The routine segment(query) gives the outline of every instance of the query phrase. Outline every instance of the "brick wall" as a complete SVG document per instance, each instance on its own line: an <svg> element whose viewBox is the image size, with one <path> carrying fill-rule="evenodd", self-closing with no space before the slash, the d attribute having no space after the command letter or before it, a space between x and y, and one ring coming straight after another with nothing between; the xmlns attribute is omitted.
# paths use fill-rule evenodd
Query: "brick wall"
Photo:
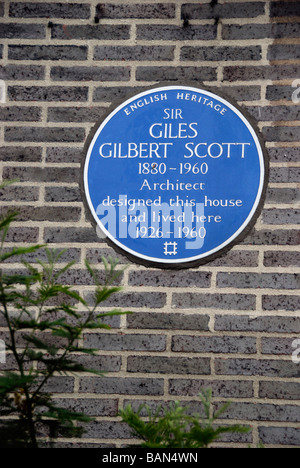
<svg viewBox="0 0 300 468"><path fill-rule="evenodd" d="M101 117L111 102L159 81L201 82L235 100L252 114L264 136L270 157L270 180L264 209L253 230L242 242L225 255L201 267L177 272L139 266L119 256L121 265L128 264L122 282L124 289L111 305L133 310L133 315L114 318L110 332L85 332L84 343L99 350L93 365L109 372L105 378L82 376L56 377L49 388L63 402L96 417L81 441L60 441L59 446L119 447L134 441L116 414L128 401L136 406L145 401L153 405L176 399L190 404L196 412L198 405L197 395L203 387L212 387L216 406L230 398L232 405L224 417L226 423L251 424L251 434L224 438L217 446L246 447L261 441L268 447L300 447L299 364L292 362L293 342L299 335L300 224L299 167L300 63L300 1L271 1L233 0L216 2L187 0L139 0L87 0L58 3L54 1L0 1L0 79L6 83L0 110L1 129L0 168L3 179L19 178L19 182L1 194L1 205L18 207L21 213L10 234L10 245L48 242L53 247L70 249L61 262L76 261L65 281L87 295L92 287L84 270L84 257L100 268L101 255L117 255L96 234L87 217L79 189L80 167L83 147L90 130Z"/></svg>

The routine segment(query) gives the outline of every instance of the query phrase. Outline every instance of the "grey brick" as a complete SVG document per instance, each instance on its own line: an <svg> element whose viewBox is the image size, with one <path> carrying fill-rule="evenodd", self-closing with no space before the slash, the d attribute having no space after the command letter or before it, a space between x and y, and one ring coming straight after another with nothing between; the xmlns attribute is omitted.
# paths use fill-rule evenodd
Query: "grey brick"
<svg viewBox="0 0 300 468"><path fill-rule="evenodd" d="M300 16L300 9L299 4L297 1L293 2L281 1L273 1L271 3L270 16L273 17L283 17L296 16Z"/></svg>
<svg viewBox="0 0 300 468"><path fill-rule="evenodd" d="M275 250L277 251L268 251L264 253L264 266L269 267L285 267L300 266L300 252L292 251L281 251Z"/></svg>
<svg viewBox="0 0 300 468"><path fill-rule="evenodd" d="M250 427L250 432L248 433L233 433L235 432L224 433L220 436L219 443L247 443L249 448L249 444L254 441L253 440L252 431ZM249 429L249 425L245 425L246 428ZM230 427L229 423L225 426Z"/></svg>
<svg viewBox="0 0 300 468"><path fill-rule="evenodd" d="M293 340L292 338L271 338L263 337L262 340L262 354L281 355L286 355L291 356L292 353L294 349L293 350L292 344ZM300 328L298 325L298 329L300 330ZM294 339L296 339L296 335L295 337Z"/></svg>
<svg viewBox="0 0 300 468"><path fill-rule="evenodd" d="M110 81L130 81L130 67L121 66L109 67L90 67L84 66L64 67L59 66L51 68L51 79L55 81Z"/></svg>
<svg viewBox="0 0 300 468"><path fill-rule="evenodd" d="M116 445L112 443L100 443L94 442L96 443L90 442L60 442L62 441L51 442L51 444L44 441L45 442L41 442L41 448L48 448L69 449L78 448L83 449L81 448L89 449L93 448L102 449L109 449L116 448Z"/></svg>
<svg viewBox="0 0 300 468"><path fill-rule="evenodd" d="M169 391L170 395L179 396L198 396L201 391L205 388L211 388L214 397L235 398L249 398L253 397L253 383L249 381L245 381L241 380L237 381L233 380L229 381L215 380L207 381L209 380L191 379L169 379Z"/></svg>
<svg viewBox="0 0 300 468"><path fill-rule="evenodd" d="M28 24L6 23L2 23L0 31L0 38L17 39L44 39L46 36L46 32L45 25L39 24Z"/></svg>
<svg viewBox="0 0 300 468"><path fill-rule="evenodd" d="M72 163L81 163L83 155L82 149L77 147L73 147L69 148L64 146L62 147L51 147L47 148L46 157L46 162L55 163L61 163L65 164Z"/></svg>
<svg viewBox="0 0 300 468"><path fill-rule="evenodd" d="M94 438L109 439L130 439L134 438L132 433L132 429L126 423L122 422L110 421L95 421L83 424L84 430L84 434L85 438L91 438L96 439Z"/></svg>
<svg viewBox="0 0 300 468"><path fill-rule="evenodd" d="M127 360L127 371L130 372L153 373L168 374L183 374L206 375L210 374L210 358L196 358L174 357L174 358L158 356L129 356Z"/></svg>
<svg viewBox="0 0 300 468"><path fill-rule="evenodd" d="M224 255L210 262L210 266L237 267L253 267L258 266L258 252L254 251L233 251L231 250Z"/></svg>
<svg viewBox="0 0 300 468"><path fill-rule="evenodd" d="M298 169L300 168L296 167L273 167L270 171L270 182L275 183L298 183L300 180L300 173Z"/></svg>
<svg viewBox="0 0 300 468"><path fill-rule="evenodd" d="M37 201L39 198L39 188L37 187L23 187L17 186L13 185L15 186L10 186L5 188L5 189L0 191L0 197L2 201Z"/></svg>
<svg viewBox="0 0 300 468"><path fill-rule="evenodd" d="M174 59L174 55L175 47L173 46L127 46L112 46L107 45L103 46L96 46L94 50L94 60L117 61L123 60L130 61L171 61Z"/></svg>
<svg viewBox="0 0 300 468"><path fill-rule="evenodd" d="M266 360L244 359L237 359L232 358L228 359L216 359L215 366L216 370L216 374L223 375L244 375L253 376L255 375L267 377L284 378L286 377L291 378L296 378L300 376L300 371L291 360L287 361L279 360Z"/></svg>
<svg viewBox="0 0 300 468"><path fill-rule="evenodd" d="M188 335L180 336L181 335L172 337L172 352L188 352L199 353L197 352L206 353L206 352L213 353L233 353L256 354L256 337L247 337L239 336L238 339L235 337L196 336L186 336Z"/></svg>
<svg viewBox="0 0 300 468"><path fill-rule="evenodd" d="M18 221L43 221L58 222L79 221L81 213L81 207L49 207L45 206L41 207L23 206L19 206L18 209L19 212L18 217Z"/></svg>
<svg viewBox="0 0 300 468"><path fill-rule="evenodd" d="M16 146L0 146L0 160L3 161L27 162L41 162L42 158L42 147L32 147L28 146L24 147Z"/></svg>
<svg viewBox="0 0 300 468"><path fill-rule="evenodd" d="M40 65L22 65L20 64L16 65L12 64L8 64L8 65L0 67L0 78L6 80L17 80L24 81L39 80L43 80L45 76L45 67Z"/></svg>
<svg viewBox="0 0 300 468"><path fill-rule="evenodd" d="M299 400L300 390L300 382L295 382L277 381L271 380L273 381L264 381L260 382L259 387L259 394L260 398L271 399L298 400Z"/></svg>
<svg viewBox="0 0 300 468"><path fill-rule="evenodd" d="M4 16L4 2L0 2L0 15L1 17Z"/></svg>
<svg viewBox="0 0 300 468"><path fill-rule="evenodd" d="M115 86L109 87L101 86L94 89L93 100L95 102L111 102L115 100L121 100L125 99L133 94L137 94L140 92L144 91L144 86L138 87Z"/></svg>
<svg viewBox="0 0 300 468"><path fill-rule="evenodd" d="M282 427L259 427L259 438L263 444L276 444L285 445L300 446L300 435L299 428L287 427L286 428Z"/></svg>
<svg viewBox="0 0 300 468"><path fill-rule="evenodd" d="M224 40L240 40L255 39L276 38L289 37L298 38L300 35L300 25L296 23L284 23L262 24L254 24L238 25L233 24L227 25L223 25L222 36Z"/></svg>
<svg viewBox="0 0 300 468"><path fill-rule="evenodd" d="M9 231L6 238L6 242L19 243L38 243L39 229L38 227L29 227L25 226L23 227L18 227L12 226Z"/></svg>
<svg viewBox="0 0 300 468"><path fill-rule="evenodd" d="M106 377L105 378L97 377L83 377L80 379L79 390L80 393L107 394L136 395L163 395L164 391L164 379L140 378Z"/></svg>
<svg viewBox="0 0 300 468"><path fill-rule="evenodd" d="M113 249L111 248L104 247L101 247L97 248L91 248L86 250L86 257L88 261L92 264L96 264L101 263L102 259L102 257L110 257L118 261L119 264L125 264L130 263L127 257L121 255Z"/></svg>
<svg viewBox="0 0 300 468"><path fill-rule="evenodd" d="M45 168L30 166L32 167L8 167L4 168L3 179L13 179L17 178L21 182L39 182L37 183L46 182L62 182L68 183L77 182L79 178L79 172L77 168L59 168L55 167Z"/></svg>
<svg viewBox="0 0 300 468"><path fill-rule="evenodd" d="M0 108L0 121L36 121L36 122L41 120L41 109L37 107L30 107L12 106L0 107Z"/></svg>
<svg viewBox="0 0 300 468"><path fill-rule="evenodd" d="M298 127L287 127L281 126L279 127L264 127L262 131L263 134L267 141L271 141L272 142L276 141L281 142L290 142L299 141L300 139L300 128Z"/></svg>
<svg viewBox="0 0 300 468"><path fill-rule="evenodd" d="M255 66L232 66L224 67L223 77L225 81L240 81L263 80L276 80L292 78L297 78L299 75L299 65L277 65Z"/></svg>
<svg viewBox="0 0 300 468"><path fill-rule="evenodd" d="M211 294L189 293L173 293L173 298L172 307L188 309L192 308L192 309L196 308L200 310L204 308L226 309L249 310L255 310L256 306L256 299L254 295L230 294Z"/></svg>
<svg viewBox="0 0 300 468"><path fill-rule="evenodd" d="M201 47L185 46L181 48L181 52L180 59L183 61L221 61L248 60L252 60L252 61L261 59L261 46L239 47L231 47L227 46L221 47Z"/></svg>
<svg viewBox="0 0 300 468"><path fill-rule="evenodd" d="M149 25L137 25L137 40L156 40L169 41L206 40L211 40L216 39L217 33L217 25L190 25L186 28L182 28L181 26L171 25L159 25L153 24Z"/></svg>
<svg viewBox="0 0 300 468"><path fill-rule="evenodd" d="M76 229L69 227L65 228L45 228L44 241L47 243L66 243L64 242L73 243L81 243L79 244L86 243L94 242L98 243L101 242L93 228L84 228L76 227Z"/></svg>
<svg viewBox="0 0 300 468"><path fill-rule="evenodd" d="M217 286L221 288L226 288L230 287L239 288L251 288L260 289L264 288L277 289L298 289L300 285L300 275L295 274L275 273L265 273L261 274L257 273L243 273L218 273L217 278Z"/></svg>
<svg viewBox="0 0 300 468"><path fill-rule="evenodd" d="M154 66L150 67L137 67L136 78L139 81L178 81L182 80L199 81L212 81L216 80L217 72L216 68L203 66L204 67L191 67L187 66L183 67L163 67L165 66L157 67Z"/></svg>
<svg viewBox="0 0 300 468"><path fill-rule="evenodd" d="M250 112L256 120L261 121L290 121L297 120L300 112L300 106L295 105L291 106L271 106L261 107L257 106L253 107L247 107L248 112Z"/></svg>
<svg viewBox="0 0 300 468"><path fill-rule="evenodd" d="M59 187L53 186L55 187L45 187L45 201L50 202L80 202L81 200L81 196L79 188L75 187Z"/></svg>
<svg viewBox="0 0 300 468"><path fill-rule="evenodd" d="M49 107L47 120L50 122L90 122L94 123L101 119L107 111L107 109L103 107Z"/></svg>
<svg viewBox="0 0 300 468"><path fill-rule="evenodd" d="M88 87L66 86L8 86L8 96L10 100L15 101L43 101L41 102L50 101L57 101L62 102L79 101L83 102L87 101L88 95Z"/></svg>
<svg viewBox="0 0 300 468"><path fill-rule="evenodd" d="M299 168L297 167L274 167L270 169L270 174L269 181L272 183L296 183L300 182L300 175ZM286 154L286 158L288 159L290 154ZM291 155L292 156L293 152Z"/></svg>
<svg viewBox="0 0 300 468"><path fill-rule="evenodd" d="M107 334L93 333L91 334L85 333L83 337L84 342L84 346L93 349L128 351L164 351L166 348L166 336L162 335L128 334Z"/></svg>
<svg viewBox="0 0 300 468"><path fill-rule="evenodd" d="M300 245L300 234L299 230L261 230L259 231L253 230L240 244L249 245Z"/></svg>
<svg viewBox="0 0 300 468"><path fill-rule="evenodd" d="M127 328L147 329L182 330L189 330L208 331L209 316L201 314L193 314L189 315L183 314L173 314L165 313L161 314L153 313L140 313L127 316Z"/></svg>
<svg viewBox="0 0 300 468"><path fill-rule="evenodd" d="M38 127L11 127L5 129L5 141L18 142L83 142L85 138L85 129L81 128L62 128L50 127L46 128Z"/></svg>
<svg viewBox="0 0 300 468"><path fill-rule="evenodd" d="M151 410L152 414L157 411L159 415L163 415L164 411L165 410L169 409L170 404L172 404L172 400L145 400L129 399L124 401L124 407L129 404L130 404L134 411L137 411L141 405L146 405ZM186 409L186 414L191 416L196 414L200 414L203 418L205 415L202 405L201 401L180 401L180 406ZM146 408L143 408L140 414L144 417L147 417L147 412Z"/></svg>
<svg viewBox="0 0 300 468"><path fill-rule="evenodd" d="M18 370L18 366L14 357L12 354L7 354L6 357L5 363L1 363L1 371L16 371ZM3 327L7 326L7 324L3 316L0 319L0 326ZM28 371L29 370L29 366L25 363L24 364L24 370ZM2 331L1 335L1 339L3 339L7 340L6 336L4 336ZM5 342L8 343L8 341Z"/></svg>
<svg viewBox="0 0 300 468"><path fill-rule="evenodd" d="M297 311L300 307L300 296L279 295L273 296L264 295L262 299L263 309L269 311L275 310L276 311Z"/></svg>
<svg viewBox="0 0 300 468"><path fill-rule="evenodd" d="M161 308L165 306L166 302L166 294L158 292L129 292L127 293L120 293L112 298L108 299L105 303L105 306L132 308L139 308L146 307L152 309ZM89 295L87 295L86 300L89 301L90 299Z"/></svg>
<svg viewBox="0 0 300 468"><path fill-rule="evenodd" d="M273 188L269 188L267 191L266 202L269 203L278 204L289 204L298 203L300 200L300 190L295 188L296 189L290 188L278 188L280 189Z"/></svg>
<svg viewBox="0 0 300 468"><path fill-rule="evenodd" d="M73 285L91 285L95 284L95 282L90 274L87 269L82 269L72 268L60 275L60 280L62 284ZM104 271L100 270L96 272L96 276L100 284L104 284L106 279ZM119 285L122 280L122 274L113 282L113 285ZM64 207L60 207L61 209ZM69 209L71 208L66 208Z"/></svg>
<svg viewBox="0 0 300 468"><path fill-rule="evenodd" d="M248 316L217 315L215 319L215 330L238 332L254 332L277 333L297 333L300 329L299 321L297 317L263 316L254 317Z"/></svg>
<svg viewBox="0 0 300 468"><path fill-rule="evenodd" d="M74 248L68 248L65 252L61 252L61 255L56 261L57 264L63 263L67 263L70 261L80 262L81 253L80 249ZM22 255L20 258L31 263L36 263L40 261L47 261L47 257L45 249L40 249L35 252L27 254ZM9 263L14 263L14 257L9 258L5 261ZM25 188L22 187L26 194ZM39 187L31 187L36 189ZM53 249L49 249L50 251Z"/></svg>
<svg viewBox="0 0 300 468"><path fill-rule="evenodd" d="M237 8L235 3L225 4L217 4L213 6L210 4L199 4L187 3L182 5L182 11L181 15L182 19L186 18L191 19L213 19L218 17L221 18L254 18L258 16L263 15L265 11L265 2L246 2L244 3L239 3L238 8Z"/></svg>
<svg viewBox="0 0 300 468"><path fill-rule="evenodd" d="M289 147L282 147L280 148L268 148L268 151L271 162L299 162L300 160L300 153L297 148Z"/></svg>
<svg viewBox="0 0 300 468"><path fill-rule="evenodd" d="M270 85L268 86L267 87L266 98L271 101L284 100L286 100L292 102L292 95L295 89L291 86L283 85L282 86L278 85Z"/></svg>
<svg viewBox="0 0 300 468"><path fill-rule="evenodd" d="M118 372L121 370L122 362L122 356L113 356L107 355L103 356L99 355L92 355L94 356L84 354L82 355L77 355L73 357L75 362L85 366L87 368L103 372Z"/></svg>
<svg viewBox="0 0 300 468"><path fill-rule="evenodd" d="M300 182L300 172L298 167L273 167L270 171L270 182L273 183L296 183Z"/></svg>
<svg viewBox="0 0 300 468"><path fill-rule="evenodd" d="M51 35L52 39L75 40L126 40L130 38L130 26L126 25L107 25L103 24L95 25L66 25L54 24L51 30Z"/></svg>
<svg viewBox="0 0 300 468"><path fill-rule="evenodd" d="M121 5L113 4L98 4L96 7L96 14L98 18L120 19L127 18L154 19L168 19L175 18L175 4L170 3L165 3L145 4L147 3L140 4L125 4Z"/></svg>
<svg viewBox="0 0 300 468"><path fill-rule="evenodd" d="M61 60L71 60L82 61L87 59L88 50L87 46L63 45L8 45L8 58L11 60L52 60L56 61Z"/></svg>
<svg viewBox="0 0 300 468"><path fill-rule="evenodd" d="M268 60L286 60L290 59L295 60L299 59L300 57L299 47L297 45L293 44L277 44L273 45L270 45L268 49L268 54L267 56Z"/></svg>
<svg viewBox="0 0 300 468"><path fill-rule="evenodd" d="M90 6L85 3L50 3L24 2L10 2L9 16L19 18L53 18L76 19L88 19L90 16Z"/></svg>
<svg viewBox="0 0 300 468"><path fill-rule="evenodd" d="M263 404L251 403L237 402L233 402L227 410L220 417L220 419L234 419L254 421L267 421L290 422L297 422L299 419L300 413L300 408L294 405L285 405ZM218 410L224 403L221 403L217 405Z"/></svg>
<svg viewBox="0 0 300 468"><path fill-rule="evenodd" d="M300 211L298 210L286 209L267 209L269 210L264 210L263 215L263 223L268 224L274 225L275 223L276 225L299 224L300 222Z"/></svg>
<svg viewBox="0 0 300 468"><path fill-rule="evenodd" d="M111 316L105 316L100 319L102 324L107 325L110 329L114 329L116 330L121 328L120 319L121 315L113 315ZM88 314L87 310L83 310L81 311L79 310L81 316L83 320L84 320L88 318ZM107 354L105 356L99 355L102 359L98 362L104 361L102 362L106 362L106 359L110 359L112 357ZM80 357L80 359L84 359L86 360L91 359L91 363L92 362L93 356L87 356L85 355ZM103 313L104 314L111 311L109 308L107 311L102 311ZM119 359L116 362L119 362L119 360L122 356L117 355L119 356L115 356ZM101 370L101 367L99 366L98 370ZM56 314L55 318L60 315ZM91 367L91 364L89 364L89 367ZM78 248L80 249L80 245Z"/></svg>
<svg viewBox="0 0 300 468"><path fill-rule="evenodd" d="M55 401L57 405L66 409L77 412L83 413L89 416L95 417L96 416L105 416L112 417L117 416L118 412L118 399L80 398L57 398Z"/></svg>
<svg viewBox="0 0 300 468"><path fill-rule="evenodd" d="M25 227L11 227L6 238L7 243L8 242L25 243L38 243L39 229L38 227L29 227L23 226Z"/></svg>
<svg viewBox="0 0 300 468"><path fill-rule="evenodd" d="M50 378L43 388L43 391L51 393L73 393L74 389L74 377L64 376L56 376Z"/></svg>
<svg viewBox="0 0 300 468"><path fill-rule="evenodd" d="M134 286L142 286L144 285L158 287L192 287L196 286L202 288L206 288L210 287L211 281L211 273L205 272L177 271L178 272L166 271L150 271L134 271L130 272L129 277L129 285Z"/></svg>
<svg viewBox="0 0 300 468"><path fill-rule="evenodd" d="M222 92L230 98L234 99L236 101L251 101L260 100L261 94L261 90L259 86L248 86L250 85L245 86L239 85L241 86L224 86L223 84L222 88Z"/></svg>

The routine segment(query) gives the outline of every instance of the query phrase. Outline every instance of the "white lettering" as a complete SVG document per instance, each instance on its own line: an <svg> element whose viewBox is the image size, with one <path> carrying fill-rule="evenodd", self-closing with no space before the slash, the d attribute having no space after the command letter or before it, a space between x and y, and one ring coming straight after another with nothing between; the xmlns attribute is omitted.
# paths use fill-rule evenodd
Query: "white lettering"
<svg viewBox="0 0 300 468"><path fill-rule="evenodd" d="M184 158L188 159L194 156L201 159L204 158L209 157L213 159L217 159L225 155L229 159L232 157L238 157L244 159L246 155L246 147L251 145L251 143L220 143L216 142L210 143L205 142L197 143L190 142L185 144L185 148L190 153L184 154ZM208 147L206 149L202 147Z"/></svg>
<svg viewBox="0 0 300 468"><path fill-rule="evenodd" d="M199 134L195 128L199 123L194 122L189 124L185 123L180 123L176 124L170 123L155 123L149 128L149 133L152 138L159 139L161 138L178 139L196 138ZM191 133L187 132L191 129Z"/></svg>
<svg viewBox="0 0 300 468"><path fill-rule="evenodd" d="M294 348L296 348L294 352L293 350L292 356L292 359L293 363L298 364L300 363L300 357L298 357L300 354L300 339L297 339L293 341L292 346Z"/></svg>

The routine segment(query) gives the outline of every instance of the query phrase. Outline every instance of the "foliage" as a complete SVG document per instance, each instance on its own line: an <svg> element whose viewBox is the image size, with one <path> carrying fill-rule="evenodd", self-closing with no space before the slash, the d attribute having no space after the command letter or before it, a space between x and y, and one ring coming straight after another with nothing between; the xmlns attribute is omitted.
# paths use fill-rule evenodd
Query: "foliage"
<svg viewBox="0 0 300 468"><path fill-rule="evenodd" d="M248 433L251 428L239 425L221 426L216 424L216 420L226 411L230 404L230 401L216 411L212 411L212 392L210 388L201 392L200 396L204 412L204 418L198 414L190 415L188 406L183 408L178 401L170 403L168 407L164 409L161 405L153 413L148 405L141 405L136 412L129 404L120 413L122 420L128 424L133 430L134 435L143 440L140 447L145 448L207 448L220 437L224 433ZM141 415L146 413L146 419Z"/></svg>
<svg viewBox="0 0 300 468"><path fill-rule="evenodd" d="M79 437L83 431L80 423L90 421L89 417L59 405L51 393L51 382L55 376L75 375L80 372L90 372L102 376L102 372L88 368L80 361L80 356L90 356L95 354L95 350L81 346L82 334L84 330L109 329L102 319L122 312L116 310L106 313L99 313L98 306L121 289L115 282L123 272L116 269L116 261L102 259L104 267L104 280L102 285L98 277L99 272L93 270L86 260L86 267L95 284L92 301L88 301L70 287L60 283L60 278L72 267L73 261L59 268L58 264L64 252L38 245L27 247L5 248L4 244L10 225L17 217L17 212L9 212L0 219L0 260L1 264L10 259L16 262L41 252L46 256L46 261L37 259L34 265L23 260L24 271L0 270L0 322L8 331L5 338L7 357L6 371L0 373L0 415L5 416L0 423L0 447L15 447L38 448L40 435L52 438L59 435ZM0 186L1 190L7 183Z"/></svg>

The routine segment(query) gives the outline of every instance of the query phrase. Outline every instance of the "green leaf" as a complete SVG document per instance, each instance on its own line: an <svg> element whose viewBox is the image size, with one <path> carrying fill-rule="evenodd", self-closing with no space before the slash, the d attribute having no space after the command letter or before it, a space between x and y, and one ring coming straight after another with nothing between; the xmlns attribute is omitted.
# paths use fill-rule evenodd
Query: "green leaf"
<svg viewBox="0 0 300 468"><path fill-rule="evenodd" d="M89 422L94 420L94 418L88 416L83 413L77 412L64 408L56 406L52 404L48 404L48 411L43 412L43 417L45 418L46 417L58 419L65 422L67 421L70 422L74 421L83 422Z"/></svg>
<svg viewBox="0 0 300 468"><path fill-rule="evenodd" d="M19 182L19 179L12 179L8 180L5 180L0 183L0 190L2 190L6 188L6 187L14 184Z"/></svg>
<svg viewBox="0 0 300 468"><path fill-rule="evenodd" d="M206 448L220 437L221 434L229 432L236 432L243 433L248 432L250 428L238 425L230 426L220 426L214 427L212 422L215 418L215 414L211 417L210 415L212 411L211 403L212 393L211 389L205 389L200 395L203 408L204 406L205 419L202 421L198 415L189 415L187 406L183 407L176 401L165 408L159 407L153 412L150 407L146 405L140 406L135 413L130 405L126 406L119 414L122 418L133 430L134 435L144 440L140 447L159 448ZM146 411L147 420L144 420L142 416L142 411Z"/></svg>
<svg viewBox="0 0 300 468"><path fill-rule="evenodd" d="M98 277L96 273L92 267L91 266L87 259L85 259L85 265L87 269L94 281L95 285L99 286Z"/></svg>
<svg viewBox="0 0 300 468"><path fill-rule="evenodd" d="M122 290L122 288L120 287L114 287L106 288L108 287L104 287L100 288L97 288L95 294L95 301L97 305L105 301L111 296L116 293Z"/></svg>
<svg viewBox="0 0 300 468"><path fill-rule="evenodd" d="M40 279L40 275L39 274L29 275L22 274L16 275L8 275L4 274L2 277L2 281L4 285L9 286L13 286L17 284L27 286L35 284Z"/></svg>
<svg viewBox="0 0 300 468"><path fill-rule="evenodd" d="M32 384L34 380L34 376L28 375L22 376L15 372L5 372L4 375L0 376L0 394L4 394L9 393L17 389L23 388Z"/></svg>
<svg viewBox="0 0 300 468"><path fill-rule="evenodd" d="M108 325L101 322L90 322L85 324L85 329L103 329L110 330L111 328L112 327Z"/></svg>
<svg viewBox="0 0 300 468"><path fill-rule="evenodd" d="M115 309L109 312L97 314L96 318L102 318L114 316L119 315L128 315L134 313L131 311L122 311Z"/></svg>
<svg viewBox="0 0 300 468"><path fill-rule="evenodd" d="M71 267L77 262L74 261L70 262L59 270L58 272L57 270L53 276L54 280L57 281L60 276L71 268Z"/></svg>
<svg viewBox="0 0 300 468"><path fill-rule="evenodd" d="M47 351L51 356L56 355L59 350L59 348L40 339L33 335L25 335L24 338L27 342L33 345L38 349L42 349Z"/></svg>
<svg viewBox="0 0 300 468"><path fill-rule="evenodd" d="M14 256L19 256L31 253L36 251L45 246L41 245L35 245L35 246L23 248L17 248L15 247L11 250L7 252L0 255L0 261L2 262Z"/></svg>
<svg viewBox="0 0 300 468"><path fill-rule="evenodd" d="M17 218L18 212L16 211L12 211L7 213L1 218L0 219L0 231L4 230L4 229L9 227L12 222Z"/></svg>

